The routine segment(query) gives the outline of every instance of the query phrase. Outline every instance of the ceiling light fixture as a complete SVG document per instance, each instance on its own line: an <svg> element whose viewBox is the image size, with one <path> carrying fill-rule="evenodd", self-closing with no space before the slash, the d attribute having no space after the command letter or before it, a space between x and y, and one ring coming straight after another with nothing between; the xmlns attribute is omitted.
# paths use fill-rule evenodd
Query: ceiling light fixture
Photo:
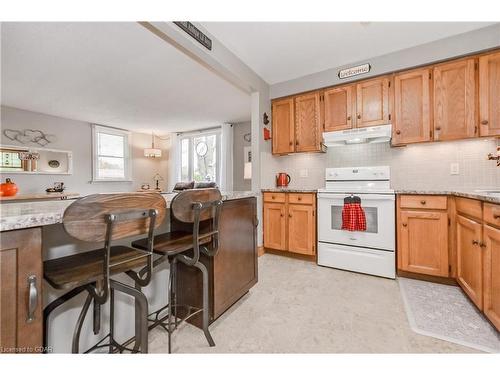
<svg viewBox="0 0 500 375"><path fill-rule="evenodd" d="M150 148L145 148L144 151L144 155L145 157L154 158L159 158L162 156L162 152L161 149L157 148L155 148L154 139L154 134L152 131L152 147Z"/></svg>

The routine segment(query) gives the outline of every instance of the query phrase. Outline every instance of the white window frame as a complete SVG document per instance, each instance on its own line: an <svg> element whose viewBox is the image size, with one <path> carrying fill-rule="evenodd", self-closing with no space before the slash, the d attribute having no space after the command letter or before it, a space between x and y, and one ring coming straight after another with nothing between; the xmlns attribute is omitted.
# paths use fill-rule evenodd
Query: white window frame
<svg viewBox="0 0 500 375"><path fill-rule="evenodd" d="M221 184L221 170L222 166L221 159L221 134L222 132L220 128L194 132L186 133L182 133L178 138L178 143L177 145L178 153L177 157L179 162L177 164L176 169L176 176L177 182L182 181L181 177L182 173L182 140L189 139L189 143L188 154L190 159L188 169L189 181L194 181L193 175L194 161L194 146L193 141L195 137L205 136L216 135L216 161L217 165L216 170L216 182L219 187Z"/></svg>
<svg viewBox="0 0 500 375"><path fill-rule="evenodd" d="M92 182L128 182L132 181L132 173L131 150L131 132L125 130L114 128L93 124L92 127L92 157L93 161L92 164L93 168L92 177ZM125 176L122 178L102 178L98 176L98 133L102 133L112 135L116 135L124 137L124 162Z"/></svg>

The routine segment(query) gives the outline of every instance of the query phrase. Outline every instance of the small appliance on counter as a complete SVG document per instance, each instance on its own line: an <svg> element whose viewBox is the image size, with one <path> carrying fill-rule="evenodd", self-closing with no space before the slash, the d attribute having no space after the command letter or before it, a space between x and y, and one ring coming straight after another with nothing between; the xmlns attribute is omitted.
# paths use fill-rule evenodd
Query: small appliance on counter
<svg viewBox="0 0 500 375"><path fill-rule="evenodd" d="M46 191L48 193L62 193L66 188L63 182L55 182L52 188L47 188Z"/></svg>
<svg viewBox="0 0 500 375"><path fill-rule="evenodd" d="M276 176L276 186L282 188L287 188L291 180L291 176L286 173L282 172L283 173L278 173Z"/></svg>
<svg viewBox="0 0 500 375"><path fill-rule="evenodd" d="M14 196L18 193L18 188L16 184L9 178L7 178L5 182L6 183L1 183L0 188L0 196L5 197L9 197Z"/></svg>

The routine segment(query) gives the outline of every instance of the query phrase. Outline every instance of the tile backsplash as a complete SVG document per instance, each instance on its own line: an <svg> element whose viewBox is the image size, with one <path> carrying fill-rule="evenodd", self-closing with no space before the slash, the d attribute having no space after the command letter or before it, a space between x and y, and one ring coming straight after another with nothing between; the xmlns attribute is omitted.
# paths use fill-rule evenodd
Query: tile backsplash
<svg viewBox="0 0 500 375"><path fill-rule="evenodd" d="M290 174L293 179L289 187L316 188L324 187L324 171L326 167L372 166L381 165L387 165L391 166L392 183L393 189L423 189L430 190L451 189L460 190L500 188L500 167L496 167L496 162L487 160L487 154L496 152L496 148L500 143L498 139L483 139L465 140L437 143L415 144L404 147L390 147L388 143L351 145L340 147L329 148L326 154L300 154L278 157L267 157L273 160L263 160L264 172L263 177L264 187L270 187L274 184L273 175L278 172L285 172ZM459 168L459 174L455 175L450 174L451 163L457 163ZM305 173L307 169L307 177L303 177Z"/></svg>

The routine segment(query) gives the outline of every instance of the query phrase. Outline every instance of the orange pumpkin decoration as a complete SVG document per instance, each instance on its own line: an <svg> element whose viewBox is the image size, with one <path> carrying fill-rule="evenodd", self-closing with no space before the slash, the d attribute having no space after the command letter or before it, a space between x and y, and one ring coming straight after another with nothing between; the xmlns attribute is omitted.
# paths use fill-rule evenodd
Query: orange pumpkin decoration
<svg viewBox="0 0 500 375"><path fill-rule="evenodd" d="M13 196L17 194L18 190L18 188L16 184L12 182L10 178L7 178L5 183L0 184L0 195L3 196Z"/></svg>

